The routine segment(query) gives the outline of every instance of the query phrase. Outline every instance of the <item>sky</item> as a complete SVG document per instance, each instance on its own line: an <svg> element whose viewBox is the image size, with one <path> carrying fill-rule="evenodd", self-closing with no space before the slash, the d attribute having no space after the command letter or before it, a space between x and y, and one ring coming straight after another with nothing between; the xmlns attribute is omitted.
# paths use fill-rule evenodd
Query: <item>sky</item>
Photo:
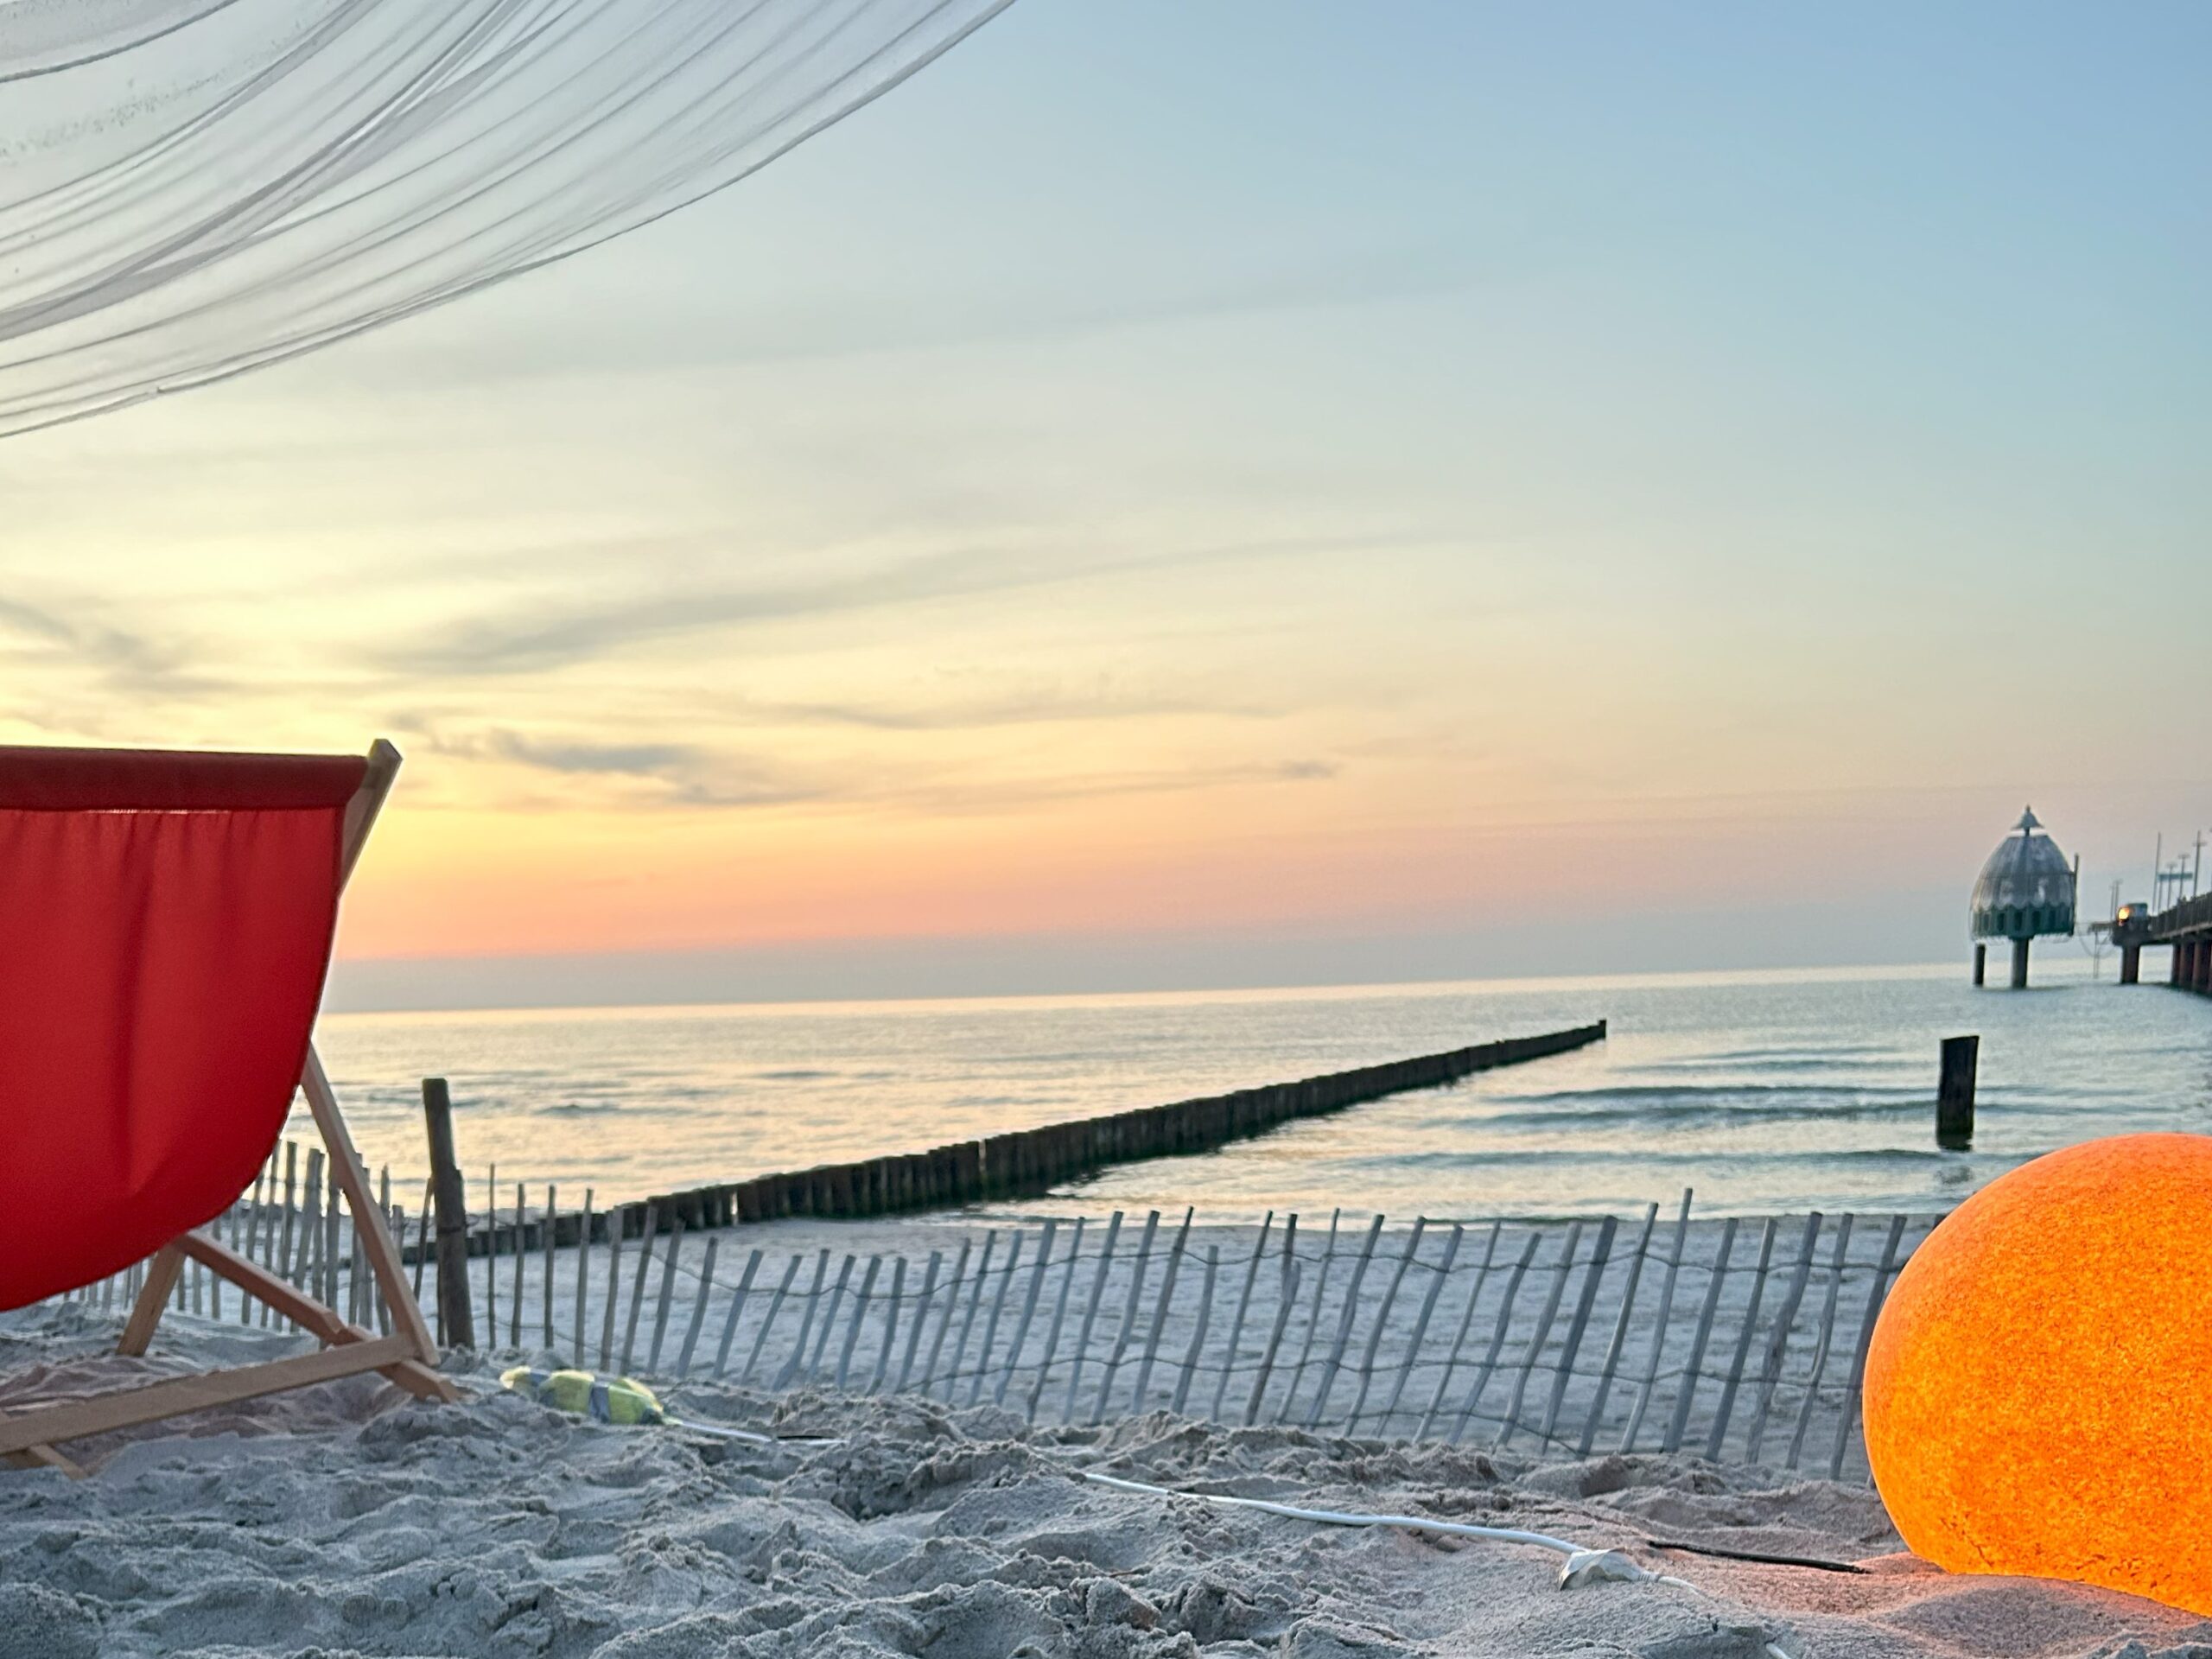
<svg viewBox="0 0 2212 1659"><path fill-rule="evenodd" d="M1967 887L2024 802L2083 862L2085 906L2146 890L2153 847L2212 823L2204 664L2212 441L2212 13L2195 4L1666 8L1024 0L915 79L707 204L555 269L279 370L0 445L0 741L354 749L383 733L407 753L401 785L346 900L334 1003L387 1007L1153 988L1963 958Z"/></svg>

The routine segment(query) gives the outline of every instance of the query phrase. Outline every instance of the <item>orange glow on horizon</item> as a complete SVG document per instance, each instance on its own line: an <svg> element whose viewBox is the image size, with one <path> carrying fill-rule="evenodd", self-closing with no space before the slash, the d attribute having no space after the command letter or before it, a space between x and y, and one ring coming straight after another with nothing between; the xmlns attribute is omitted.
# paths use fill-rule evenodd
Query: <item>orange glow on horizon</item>
<svg viewBox="0 0 2212 1659"><path fill-rule="evenodd" d="M1630 858L1618 823L1409 822L1374 823L1347 810L1373 804L1359 789L1274 782L1217 788L1204 798L1150 796L1037 806L997 815L791 809L755 812L446 807L387 811L349 894L339 949L347 959L704 950L753 944L876 938L1085 933L1109 936L1202 930L1390 931L1441 925L1534 922L1652 905L1693 908L1710 900L1715 866L1732 871L1731 899L1790 898L1807 855L1877 888L1910 828L1886 837L1819 818L1777 836L1771 820L1698 824L1695 833L1639 839Z"/></svg>

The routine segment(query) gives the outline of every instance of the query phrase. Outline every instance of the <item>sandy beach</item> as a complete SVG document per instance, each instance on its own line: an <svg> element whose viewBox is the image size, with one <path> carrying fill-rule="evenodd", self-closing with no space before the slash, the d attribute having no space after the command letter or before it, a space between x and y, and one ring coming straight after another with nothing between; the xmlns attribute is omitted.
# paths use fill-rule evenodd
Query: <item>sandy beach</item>
<svg viewBox="0 0 2212 1659"><path fill-rule="evenodd" d="M1156 1413L1099 1427L1031 1427L1003 1410L804 1390L778 1397L706 1381L671 1389L671 1408L696 1420L836 1440L755 1446L671 1428L598 1427L495 1389L501 1355L450 1357L478 1395L461 1408L425 1408L360 1378L76 1446L93 1479L30 1471L0 1478L0 1659L264 1655L470 1659L691 1659L720 1655L1122 1656L1560 1656L1704 1659L1902 1659L1905 1656L2180 1659L2212 1653L2212 1624L2122 1596L2020 1580L1950 1579L1906 1558L1867 1488L1658 1455L1548 1461L1464 1447L1340 1439L1281 1425L1221 1428ZM45 1307L0 1321L6 1399L111 1387L133 1376L271 1355L299 1341L172 1315L149 1360L113 1358L114 1318L78 1307ZM1537 1548L1337 1527L1100 1488L1086 1470L1192 1491L1535 1530L1625 1554L1685 1584L1605 1583L1558 1588L1561 1557ZM1651 1548L1652 1539L1871 1565L1863 1575L1760 1565Z"/></svg>

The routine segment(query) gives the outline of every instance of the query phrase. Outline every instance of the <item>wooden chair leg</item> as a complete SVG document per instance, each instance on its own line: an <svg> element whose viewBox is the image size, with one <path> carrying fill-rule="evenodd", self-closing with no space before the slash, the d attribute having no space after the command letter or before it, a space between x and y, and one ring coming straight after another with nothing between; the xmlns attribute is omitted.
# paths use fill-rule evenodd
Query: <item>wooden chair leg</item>
<svg viewBox="0 0 2212 1659"><path fill-rule="evenodd" d="M277 1360L212 1372L189 1374L82 1400L49 1405L0 1421L0 1456L88 1436L384 1368L411 1358L408 1339L397 1337L341 1344Z"/></svg>
<svg viewBox="0 0 2212 1659"><path fill-rule="evenodd" d="M451 1402L462 1397L456 1385L418 1357L419 1345L407 1334L378 1338L229 1249L200 1234L188 1232L149 1259L145 1283L118 1349L124 1355L143 1355L187 1260L197 1261L328 1345L318 1351L257 1364L174 1377L79 1401L0 1414L0 1467L49 1466L80 1478L86 1471L50 1444L356 1374L374 1372L422 1399Z"/></svg>
<svg viewBox="0 0 2212 1659"><path fill-rule="evenodd" d="M160 1249L149 1262L146 1281L128 1321L117 1351L126 1356L143 1356L186 1260L181 1245L174 1242Z"/></svg>
<svg viewBox="0 0 2212 1659"><path fill-rule="evenodd" d="M73 1480L87 1478L87 1471L50 1446L37 1445L9 1454L2 1460L11 1468L28 1469L44 1466L57 1469Z"/></svg>
<svg viewBox="0 0 2212 1659"><path fill-rule="evenodd" d="M367 1189L365 1172L318 1054L310 1044L304 1065L301 1086L332 1159L334 1172L355 1222L357 1243L367 1260L397 1332L408 1336L415 1345L416 1360L434 1369L440 1356L403 1268L398 1248L390 1234L382 1211Z"/></svg>
<svg viewBox="0 0 2212 1659"><path fill-rule="evenodd" d="M160 1250L149 1262L146 1282L129 1319L118 1350L119 1354L136 1357L144 1355L187 1258L181 1246L174 1243ZM0 1456L0 1461L13 1468L49 1467L58 1469L73 1479L86 1478L86 1470L48 1444L34 1444Z"/></svg>
<svg viewBox="0 0 2212 1659"><path fill-rule="evenodd" d="M367 1341L375 1333L348 1323L339 1314L242 1255L202 1235L194 1232L181 1236L176 1245L185 1254L296 1325L331 1345ZM407 1358L378 1369L391 1381L423 1399L456 1402L462 1397L457 1387L420 1357L420 1347Z"/></svg>

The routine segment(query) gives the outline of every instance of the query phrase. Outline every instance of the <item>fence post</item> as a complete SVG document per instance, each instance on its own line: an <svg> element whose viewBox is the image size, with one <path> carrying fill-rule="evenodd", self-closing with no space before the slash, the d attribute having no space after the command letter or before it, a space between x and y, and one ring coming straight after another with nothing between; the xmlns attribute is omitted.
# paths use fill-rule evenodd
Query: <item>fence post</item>
<svg viewBox="0 0 2212 1659"><path fill-rule="evenodd" d="M426 1077L421 1082L433 1182L438 1266L438 1308L448 1344L462 1348L474 1348L475 1340L467 1270L467 1241L465 1189L455 1154L448 1087L443 1077Z"/></svg>

